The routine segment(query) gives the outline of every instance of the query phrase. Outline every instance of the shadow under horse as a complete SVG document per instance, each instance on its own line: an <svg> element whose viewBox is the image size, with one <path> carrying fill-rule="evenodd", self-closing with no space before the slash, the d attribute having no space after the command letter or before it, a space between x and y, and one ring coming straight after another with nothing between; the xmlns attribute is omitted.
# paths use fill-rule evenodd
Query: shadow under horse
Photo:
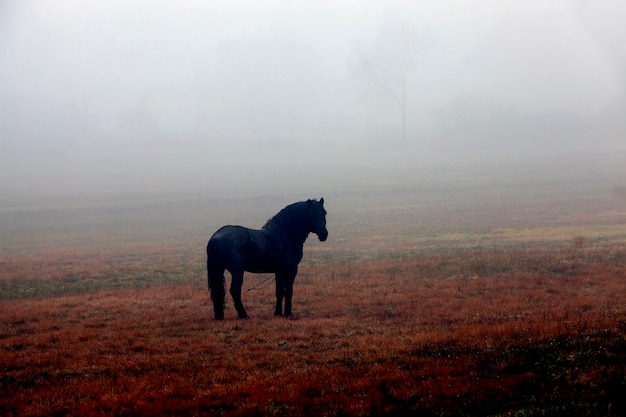
<svg viewBox="0 0 626 417"><path fill-rule="evenodd" d="M325 241L329 235L326 226L326 214L323 197L319 200L309 200L288 205L272 218L259 230L230 225L222 227L213 234L207 245L207 262L208 284L214 308L215 319L220 320L224 318L225 293L225 284L224 271L229 270L231 277L230 293L239 318L249 318L241 299L241 291L245 272L260 273L275 273L276 299L275 315L283 316L282 304L285 300L284 315L291 316L293 287L299 264L303 256L303 244L310 233L315 233L321 241Z"/></svg>

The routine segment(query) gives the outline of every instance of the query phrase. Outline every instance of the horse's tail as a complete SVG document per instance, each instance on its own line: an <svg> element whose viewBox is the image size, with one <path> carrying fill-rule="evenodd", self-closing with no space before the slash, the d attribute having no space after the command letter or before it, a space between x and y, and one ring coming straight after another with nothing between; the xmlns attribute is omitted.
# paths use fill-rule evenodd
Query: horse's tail
<svg viewBox="0 0 626 417"><path fill-rule="evenodd" d="M224 269L219 264L219 256L216 256L217 242L213 240L209 240L207 247L207 264L208 288L210 292L210 296L214 307L215 319L224 319L225 292L225 286Z"/></svg>

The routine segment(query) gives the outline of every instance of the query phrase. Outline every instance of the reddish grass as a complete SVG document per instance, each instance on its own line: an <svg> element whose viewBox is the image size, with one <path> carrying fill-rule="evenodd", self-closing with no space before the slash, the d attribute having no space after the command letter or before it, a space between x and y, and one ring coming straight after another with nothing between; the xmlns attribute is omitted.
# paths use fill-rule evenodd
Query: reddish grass
<svg viewBox="0 0 626 417"><path fill-rule="evenodd" d="M189 273L187 282L1 302L0 337L0 412L5 415L45 415L200 414L234 416L263 415L392 415L418 413L429 415L526 415L544 414L617 415L625 411L626 364L626 257L622 251L588 247L571 252L548 248L492 252L425 253L411 257L358 262L303 265L296 282L294 308L296 316L291 320L273 318L273 287L244 294L251 320L239 321L230 305L224 323L211 320L204 275ZM254 275L246 278L247 286L255 285Z"/></svg>

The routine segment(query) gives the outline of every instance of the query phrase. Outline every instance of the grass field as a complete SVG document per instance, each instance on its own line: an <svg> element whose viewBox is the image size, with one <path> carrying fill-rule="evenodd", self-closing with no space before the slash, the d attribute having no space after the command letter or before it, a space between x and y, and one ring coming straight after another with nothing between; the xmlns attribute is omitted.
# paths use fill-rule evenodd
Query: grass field
<svg viewBox="0 0 626 417"><path fill-rule="evenodd" d="M287 203L312 196L290 192L248 196L166 195L88 197L0 202L0 413L4 415L211 415L236 416L495 415L506 416L565 415L625 415L626 406L626 204L619 184L604 177L559 175L546 180L527 176L459 175L332 189L323 195L327 201L329 241L309 241L295 286L293 319L273 318L273 286L244 293L250 319L241 321L228 301L225 322L212 321L204 268L204 246L211 233L222 224L238 223L257 228ZM266 276L247 275L244 288L252 288Z"/></svg>

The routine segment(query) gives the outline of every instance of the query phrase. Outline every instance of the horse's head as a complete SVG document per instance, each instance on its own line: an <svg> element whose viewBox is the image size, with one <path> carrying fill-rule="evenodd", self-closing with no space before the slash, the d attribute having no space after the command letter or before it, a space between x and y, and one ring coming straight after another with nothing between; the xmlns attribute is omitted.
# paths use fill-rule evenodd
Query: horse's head
<svg viewBox="0 0 626 417"><path fill-rule="evenodd" d="M310 220L311 224L311 232L315 233L318 237L320 241L325 241L328 236L328 232L326 226L326 211L323 206L324 202L323 197L319 201L315 200L308 200L307 202L309 213Z"/></svg>

